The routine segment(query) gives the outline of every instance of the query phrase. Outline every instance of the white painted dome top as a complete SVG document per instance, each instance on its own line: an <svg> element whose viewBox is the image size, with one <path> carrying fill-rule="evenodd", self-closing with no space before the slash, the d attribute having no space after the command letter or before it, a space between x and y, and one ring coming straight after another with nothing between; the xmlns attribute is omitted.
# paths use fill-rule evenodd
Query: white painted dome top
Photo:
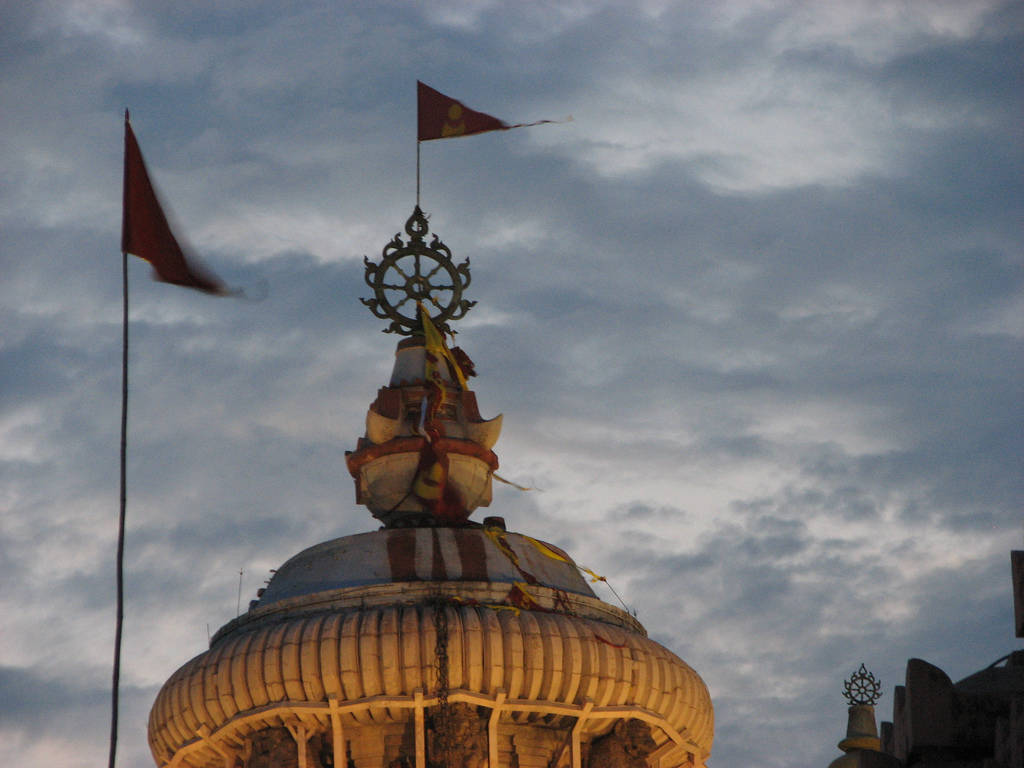
<svg viewBox="0 0 1024 768"><path fill-rule="evenodd" d="M594 593L570 557L557 547L520 534L476 526L461 528L432 527L387 529L343 537L320 543L295 555L278 569L255 607L264 608L277 602L345 588L401 582L482 582L536 585L593 598Z"/></svg>

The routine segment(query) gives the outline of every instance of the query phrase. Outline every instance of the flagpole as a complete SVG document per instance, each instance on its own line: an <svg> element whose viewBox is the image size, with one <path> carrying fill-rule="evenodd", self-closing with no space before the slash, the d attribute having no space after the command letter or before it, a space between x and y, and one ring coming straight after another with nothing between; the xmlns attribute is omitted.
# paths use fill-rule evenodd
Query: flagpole
<svg viewBox="0 0 1024 768"><path fill-rule="evenodd" d="M120 665L124 608L124 587L123 568L126 514L126 473L128 388L129 312L128 267L127 251L122 248L122 291L123 303L121 420L120 435L120 504L116 562L116 582L117 592L116 619L112 684L111 729L108 768L115 768L118 731L119 689ZM123 215L127 216L128 170L126 162L125 167ZM127 132L129 113L125 110L125 123Z"/></svg>
<svg viewBox="0 0 1024 768"><path fill-rule="evenodd" d="M119 687L124 611L124 560L126 517L126 485L129 339L129 290L128 253L148 261L154 268L155 279L217 295L239 295L240 291L230 291L214 276L188 260L173 235L150 179L126 109L124 117L124 159L122 229L121 234L123 312L122 381L120 448L120 506L116 563L117 601L113 669L109 768L115 768L118 731Z"/></svg>
<svg viewBox="0 0 1024 768"><path fill-rule="evenodd" d="M417 79L417 124L416 159L416 207L418 210L420 203L420 154L421 136L419 132L420 106L420 100L419 96L420 88L420 83Z"/></svg>

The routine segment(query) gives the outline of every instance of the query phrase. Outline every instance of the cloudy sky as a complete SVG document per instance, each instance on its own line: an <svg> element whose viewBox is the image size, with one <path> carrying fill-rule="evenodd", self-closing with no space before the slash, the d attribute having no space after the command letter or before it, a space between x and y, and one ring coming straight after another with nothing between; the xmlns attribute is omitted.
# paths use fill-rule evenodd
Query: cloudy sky
<svg viewBox="0 0 1024 768"><path fill-rule="evenodd" d="M863 661L885 684L879 719L887 719L908 657L923 657L959 679L1014 649L1008 552L1022 547L1024 143L1022 132L1024 5L994 0L647 2L135 2L131 0L0 2L0 556L0 763L73 768L106 764L114 619L121 335L120 230L124 108L179 232L228 283L268 295L262 302L215 298L151 281L147 264L132 258L127 592L119 766L152 766L145 740L147 711L161 683L254 595L272 569L309 544L377 527L355 499L342 456L362 432L365 409L389 375L395 340L363 306L363 254L376 258L415 205L415 80L511 122L574 117L571 122L422 145L422 207L455 257L472 259L471 311L457 329L480 374L473 382L484 417L505 413L501 474L540 490L525 493L499 485L491 510L515 529L559 544L606 577L650 631L703 675L716 705L714 768L827 765L846 729L842 682Z"/></svg>

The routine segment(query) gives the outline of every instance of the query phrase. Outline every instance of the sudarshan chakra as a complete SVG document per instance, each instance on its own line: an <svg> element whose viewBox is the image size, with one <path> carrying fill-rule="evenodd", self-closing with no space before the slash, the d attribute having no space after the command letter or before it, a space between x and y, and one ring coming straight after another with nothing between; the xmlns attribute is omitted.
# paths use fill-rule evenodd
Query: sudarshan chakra
<svg viewBox="0 0 1024 768"><path fill-rule="evenodd" d="M850 678L845 681L843 694L850 706L874 706L877 702L881 695L881 683L862 663L856 672L852 674Z"/></svg>
<svg viewBox="0 0 1024 768"><path fill-rule="evenodd" d="M461 295L469 283L468 261L456 266L447 247L435 236L428 245L426 218L417 206L406 224L407 242L397 235L383 248L381 263L366 262L366 279L375 295L363 301L400 336L392 374L367 411L365 432L345 461L356 485L356 499L384 524L379 530L328 540L306 549L280 566L246 612L216 632L208 649L175 672L158 695L150 716L149 741L157 766L280 768L699 768L711 753L714 714L706 685L688 664L651 639L633 615L598 598L573 558L557 546L508 530L501 517L470 520L474 510L490 503L501 417L484 420L467 382L474 371L467 355L447 345L446 335L473 304Z"/></svg>
<svg viewBox="0 0 1024 768"><path fill-rule="evenodd" d="M385 332L407 335L423 335L423 326L417 306L427 304L438 313L431 315L431 323L442 332L450 330L448 323L463 317L476 302L465 299L461 296L470 283L469 258L457 266L453 262L450 249L435 234L429 244L424 240L429 231L427 219L418 204L404 226L408 239L404 242L399 232L383 249L380 263L374 263L364 256L365 282L373 289L374 297L360 299L378 318L392 320Z"/></svg>

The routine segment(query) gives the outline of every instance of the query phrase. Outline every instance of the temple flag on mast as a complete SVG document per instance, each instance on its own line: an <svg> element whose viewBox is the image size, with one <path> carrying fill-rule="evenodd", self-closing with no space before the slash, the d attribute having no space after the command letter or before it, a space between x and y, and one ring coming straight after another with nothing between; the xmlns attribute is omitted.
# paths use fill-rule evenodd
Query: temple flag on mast
<svg viewBox="0 0 1024 768"><path fill-rule="evenodd" d="M220 280L186 257L171 230L147 171L145 163L126 113L125 118L125 143L122 232L122 252L132 254L149 262L153 267L156 280L194 289L215 295L227 295L231 293Z"/></svg>
<svg viewBox="0 0 1024 768"><path fill-rule="evenodd" d="M496 117L468 108L459 101L441 93L420 81L417 82L418 116L418 141L423 141L464 136L491 131L533 126L557 121L547 120L509 125Z"/></svg>

